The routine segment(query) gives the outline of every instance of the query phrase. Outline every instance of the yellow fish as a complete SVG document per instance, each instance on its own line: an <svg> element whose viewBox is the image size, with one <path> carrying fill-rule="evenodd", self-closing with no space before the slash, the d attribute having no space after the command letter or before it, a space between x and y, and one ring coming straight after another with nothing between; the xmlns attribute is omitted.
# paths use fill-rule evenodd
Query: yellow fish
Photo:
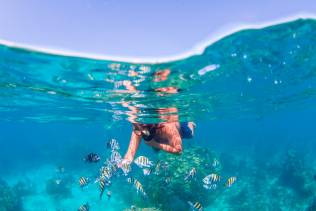
<svg viewBox="0 0 316 211"><path fill-rule="evenodd" d="M137 180L135 178L134 183L134 185L137 191L138 194L139 192L143 194L145 197L146 193L144 191L142 184Z"/></svg>
<svg viewBox="0 0 316 211"><path fill-rule="evenodd" d="M192 210L197 211L202 211L203 209L202 205L200 204L202 203L197 202L193 203L189 201L188 202L190 206L191 206Z"/></svg>
<svg viewBox="0 0 316 211"><path fill-rule="evenodd" d="M112 173L109 167L102 167L101 170L101 177L105 177L109 179L111 178L112 174Z"/></svg>
<svg viewBox="0 0 316 211"><path fill-rule="evenodd" d="M79 182L80 186L82 187L86 186L89 182L88 178L82 177L80 177Z"/></svg>
<svg viewBox="0 0 316 211"><path fill-rule="evenodd" d="M100 199L101 199L105 189L106 183L106 179L103 177L101 177L99 182L100 194Z"/></svg>
<svg viewBox="0 0 316 211"><path fill-rule="evenodd" d="M208 185L219 182L221 178L220 177L220 176L214 173L213 173L209 175L204 178L203 181L204 184Z"/></svg>
<svg viewBox="0 0 316 211"><path fill-rule="evenodd" d="M236 177L230 177L225 184L226 187L230 187L234 184L237 179Z"/></svg>
<svg viewBox="0 0 316 211"><path fill-rule="evenodd" d="M153 167L153 162L148 159L147 157L143 156L139 156L139 157L135 159L134 163L141 168L145 168L143 167L150 168L152 165Z"/></svg>

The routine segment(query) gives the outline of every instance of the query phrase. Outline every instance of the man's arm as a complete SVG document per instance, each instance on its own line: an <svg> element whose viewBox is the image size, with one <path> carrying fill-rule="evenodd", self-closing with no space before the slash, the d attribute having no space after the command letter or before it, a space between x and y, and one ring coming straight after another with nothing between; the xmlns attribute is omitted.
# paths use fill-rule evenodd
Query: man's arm
<svg viewBox="0 0 316 211"><path fill-rule="evenodd" d="M129 145L128 150L124 157L124 159L130 162L132 162L135 156L137 150L141 141L141 136L136 134L133 129Z"/></svg>

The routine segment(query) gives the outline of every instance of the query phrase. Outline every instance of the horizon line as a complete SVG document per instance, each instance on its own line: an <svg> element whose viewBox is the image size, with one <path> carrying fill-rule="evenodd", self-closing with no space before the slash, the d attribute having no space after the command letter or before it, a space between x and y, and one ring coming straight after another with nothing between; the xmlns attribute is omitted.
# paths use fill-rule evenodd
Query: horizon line
<svg viewBox="0 0 316 211"><path fill-rule="evenodd" d="M38 46L29 44L21 43L5 40L0 39L0 45L2 45L13 48L17 48L34 52L41 53L58 56L65 56L106 61L134 63L151 64L164 63L171 62L187 58L191 56L197 55L201 55L207 47L224 38L228 36L243 30L257 29L261 29L267 27L301 19L316 19L316 15L308 13L298 13L298 14L286 17L254 24L248 24L242 23L234 24L227 24L216 32L203 41L193 46L191 50L171 56L163 57L131 57L111 56L78 51L66 50L61 49L63 48L56 49L48 47Z"/></svg>

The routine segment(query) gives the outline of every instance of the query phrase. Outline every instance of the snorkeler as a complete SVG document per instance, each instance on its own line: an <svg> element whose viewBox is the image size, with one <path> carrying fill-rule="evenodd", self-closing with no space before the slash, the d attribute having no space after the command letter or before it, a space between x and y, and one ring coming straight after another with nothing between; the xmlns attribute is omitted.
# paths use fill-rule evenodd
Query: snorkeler
<svg viewBox="0 0 316 211"><path fill-rule="evenodd" d="M163 121L163 123L151 124L142 124L135 121L137 116L138 109L130 105L126 102L122 102L123 106L128 108L131 112L129 113L130 117L129 119L132 123L133 128L128 149L123 159L123 163L128 163L132 162L135 156L137 150L142 139L143 139L146 144L158 150L163 150L170 153L177 154L182 153L182 138L192 138L194 134L195 123L191 122L180 123L177 115L178 111L176 107L168 108L160 108L156 109L158 115ZM170 69L166 69L155 72L153 82L159 82L167 80L171 72ZM178 93L178 88L170 86L168 87L162 87L154 89L155 92L160 95L169 94L174 94ZM136 88L131 81L124 81L123 84L129 92L137 92Z"/></svg>
<svg viewBox="0 0 316 211"><path fill-rule="evenodd" d="M180 154L182 151L182 139L185 138L189 139L193 137L194 133L195 124L192 122L181 123L177 122L153 124L147 124L133 123L133 129L128 150L124 157L124 162L128 162L128 163L132 162L135 156L137 150L142 139L143 139L146 144L156 149L163 150L170 153L176 154Z"/></svg>

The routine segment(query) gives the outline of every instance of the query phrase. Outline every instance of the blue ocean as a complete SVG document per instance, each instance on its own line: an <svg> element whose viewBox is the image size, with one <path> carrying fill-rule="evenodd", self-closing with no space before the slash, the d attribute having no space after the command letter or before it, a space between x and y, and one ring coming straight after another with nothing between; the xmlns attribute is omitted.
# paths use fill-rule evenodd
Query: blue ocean
<svg viewBox="0 0 316 211"><path fill-rule="evenodd" d="M299 19L258 29L244 29L224 37L206 47L202 53L174 61L159 63L136 63L60 55L1 44L0 51L0 211L69 211L74 210L85 211L154 210L173 211L196 210L293 210L312 211L316 209L316 19ZM141 157L149 165L145 167L133 162L125 168L112 163L123 156L128 148L134 123L160 125L171 122L192 122L196 125L192 139L182 139L182 153L172 154L151 148L142 141L134 159ZM89 155L97 155L100 159L89 162ZM112 146L112 142L117 144L116 148Z"/></svg>

